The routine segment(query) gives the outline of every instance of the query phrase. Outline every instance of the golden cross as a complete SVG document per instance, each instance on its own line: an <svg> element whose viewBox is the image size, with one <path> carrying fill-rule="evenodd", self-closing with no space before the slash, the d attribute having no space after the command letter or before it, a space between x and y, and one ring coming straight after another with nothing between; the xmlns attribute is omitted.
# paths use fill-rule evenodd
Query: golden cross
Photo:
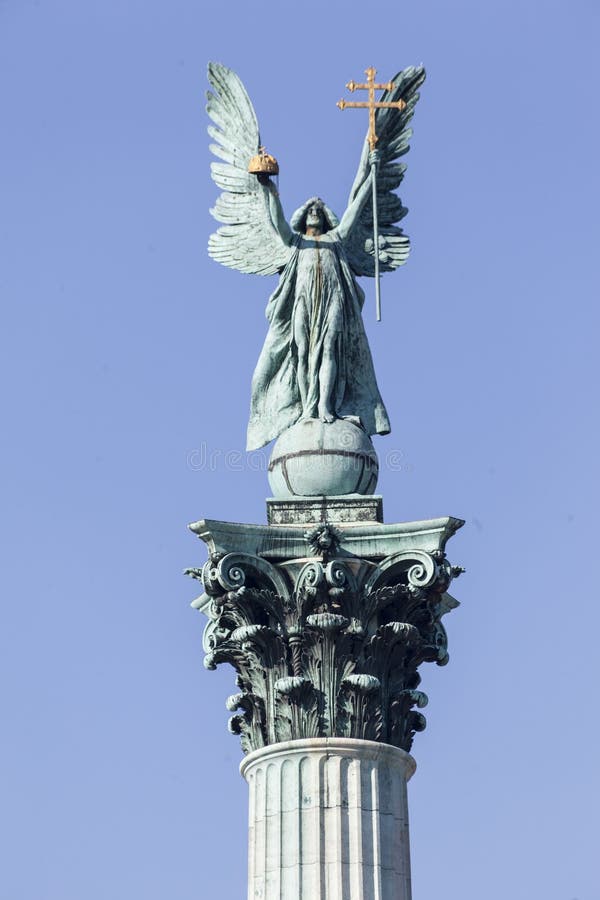
<svg viewBox="0 0 600 900"><path fill-rule="evenodd" d="M392 91L395 86L393 82L381 83L375 83L376 68L370 67L365 70L367 78L367 83L357 83L352 80L346 86L350 92L364 89L368 91L368 101L360 102L350 102L342 99L336 105L342 110L349 108L369 108L369 124L368 141L371 153L370 157L372 188L373 229L374 255L374 266L376 301L376 316L378 322L381 318L379 239L379 232L377 206L377 192L376 177L379 159L379 155L376 146L378 139L375 128L375 110L379 108L392 108L401 110L406 106L406 102L401 99L391 102L375 101L375 90Z"/></svg>
<svg viewBox="0 0 600 900"><path fill-rule="evenodd" d="M401 110L407 105L403 99L393 102L381 102L375 100L375 90L382 90L391 91L394 87L394 82L380 83L375 83L376 68L370 67L365 70L367 77L367 83L357 83L352 80L346 86L351 93L362 88L369 91L369 101L359 102L352 102L341 99L336 105L342 110L349 108L369 108L369 127L368 140L371 152L375 149L378 137L375 130L375 109L380 108L393 108Z"/></svg>

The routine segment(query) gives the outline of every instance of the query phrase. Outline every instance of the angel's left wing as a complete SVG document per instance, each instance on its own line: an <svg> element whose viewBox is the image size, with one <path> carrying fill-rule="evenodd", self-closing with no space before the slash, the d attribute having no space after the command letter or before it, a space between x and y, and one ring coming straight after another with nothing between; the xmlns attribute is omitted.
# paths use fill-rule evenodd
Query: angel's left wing
<svg viewBox="0 0 600 900"><path fill-rule="evenodd" d="M210 236L208 250L211 257L222 264L246 273L266 275L274 274L285 266L291 254L282 214L278 216L278 200L267 187L259 182L257 176L248 172L249 161L259 153L260 138L256 114L242 82L233 71L218 63L208 63L208 77L213 91L207 92L207 111L214 124L208 127L209 134L216 142L209 147L222 162L212 162L211 167L212 178L222 191L211 213L223 226Z"/></svg>
<svg viewBox="0 0 600 900"><path fill-rule="evenodd" d="M410 240L396 224L406 215L407 211L395 191L402 181L406 164L396 161L408 151L412 130L409 126L419 95L418 90L425 79L424 67L409 67L396 75L392 80L394 87L391 91L386 91L380 99L384 102L404 101L406 105L402 110L381 108L376 110L376 133L378 137L377 147L380 157L377 175L377 203L379 234L379 259L381 272L391 271L406 262L410 249ZM344 240L344 244L350 265L356 275L375 276L372 202L366 201ZM365 141L357 174L348 201L349 208L363 186L369 174L369 144Z"/></svg>

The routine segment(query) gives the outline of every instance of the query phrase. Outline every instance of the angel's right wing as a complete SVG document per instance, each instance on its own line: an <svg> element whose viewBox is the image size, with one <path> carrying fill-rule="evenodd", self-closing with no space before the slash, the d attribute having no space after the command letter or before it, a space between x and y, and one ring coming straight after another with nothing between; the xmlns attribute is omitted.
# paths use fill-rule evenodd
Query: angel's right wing
<svg viewBox="0 0 600 900"><path fill-rule="evenodd" d="M208 127L209 135L217 142L209 147L222 162L212 162L211 167L212 178L222 191L211 213L223 225L209 237L208 254L218 262L246 273L266 275L274 274L286 265L292 252L271 216L268 189L259 182L256 175L248 173L249 161L259 152L260 138L255 111L242 83L233 71L218 63L208 63L208 78L213 91L207 91L207 111L214 124Z"/></svg>

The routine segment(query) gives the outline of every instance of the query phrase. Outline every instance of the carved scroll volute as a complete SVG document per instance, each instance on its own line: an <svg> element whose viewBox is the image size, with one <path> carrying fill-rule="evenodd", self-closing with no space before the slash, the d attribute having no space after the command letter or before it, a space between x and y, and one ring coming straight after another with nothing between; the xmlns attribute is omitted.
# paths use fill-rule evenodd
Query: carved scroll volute
<svg viewBox="0 0 600 900"><path fill-rule="evenodd" d="M401 606L402 618L418 627L424 642L422 655L417 664L426 660L434 660L440 665L445 665L448 661L446 632L440 620L444 614L460 604L445 592L452 579L464 571L461 567L450 566L443 551L427 552L412 550L392 555L383 560L371 575L366 586L367 594L378 590L383 585L401 584L405 599Z"/></svg>
<svg viewBox="0 0 600 900"><path fill-rule="evenodd" d="M329 587L329 596L336 599L340 598L347 595L356 594L358 589L357 578L350 567L345 560L339 559L333 559L327 565L325 569L325 579Z"/></svg>
<svg viewBox="0 0 600 900"><path fill-rule="evenodd" d="M325 575L323 567L320 561L308 561L302 568L297 577L295 588L295 593L299 595L303 594L312 599L316 598L323 587L325 582Z"/></svg>
<svg viewBox="0 0 600 900"><path fill-rule="evenodd" d="M440 571L438 563L432 554L417 550L410 550L391 555L380 562L365 584L366 594L382 586L397 583L404 583L411 591L425 590L432 587L437 581Z"/></svg>
<svg viewBox="0 0 600 900"><path fill-rule="evenodd" d="M211 587L215 590L223 592L235 590L250 583L260 588L267 588L273 591L281 597L289 597L288 583L283 575L273 564L262 558L251 554L237 553L229 553L219 558L215 567L210 570L210 579Z"/></svg>
<svg viewBox="0 0 600 900"><path fill-rule="evenodd" d="M198 606L211 617L205 633L207 668L227 661L236 669L239 691L227 701L233 713L229 729L240 736L244 752L278 741L315 737L336 736L383 741L410 750L414 733L425 728L425 718L419 711L427 704L427 696L417 689L421 680L417 669L424 661L447 662L447 637L440 618L458 604L445 590L461 570L450 565L442 552L402 551L377 563L334 555L337 547L330 530L321 528L308 534L321 556L317 558L300 557L277 566L260 557L239 553L213 555L202 571L206 593Z"/></svg>

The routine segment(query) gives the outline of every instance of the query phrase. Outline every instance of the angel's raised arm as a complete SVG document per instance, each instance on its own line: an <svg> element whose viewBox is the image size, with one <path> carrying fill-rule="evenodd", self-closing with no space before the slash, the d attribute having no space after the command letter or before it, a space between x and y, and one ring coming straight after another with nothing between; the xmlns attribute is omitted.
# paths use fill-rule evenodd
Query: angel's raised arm
<svg viewBox="0 0 600 900"><path fill-rule="evenodd" d="M208 78L213 90L207 93L207 111L214 124L209 126L209 135L216 141L209 148L222 161L211 163L212 178L222 191L211 213L223 225L210 236L208 250L211 257L222 264L247 273L267 275L274 274L286 265L291 253L289 245L290 232L273 185L268 180L264 183L248 171L250 161L260 153L260 138L255 111L241 81L233 71L218 63L209 63Z"/></svg>
<svg viewBox="0 0 600 900"><path fill-rule="evenodd" d="M273 182L269 181L265 186L269 194L269 211L272 222L285 244L289 246L292 242L294 237L293 233L285 217L278 192Z"/></svg>
<svg viewBox="0 0 600 900"><path fill-rule="evenodd" d="M345 240L359 218L363 210L363 208L372 191L372 170L367 170L366 177L350 201L337 229L337 233L342 240Z"/></svg>

